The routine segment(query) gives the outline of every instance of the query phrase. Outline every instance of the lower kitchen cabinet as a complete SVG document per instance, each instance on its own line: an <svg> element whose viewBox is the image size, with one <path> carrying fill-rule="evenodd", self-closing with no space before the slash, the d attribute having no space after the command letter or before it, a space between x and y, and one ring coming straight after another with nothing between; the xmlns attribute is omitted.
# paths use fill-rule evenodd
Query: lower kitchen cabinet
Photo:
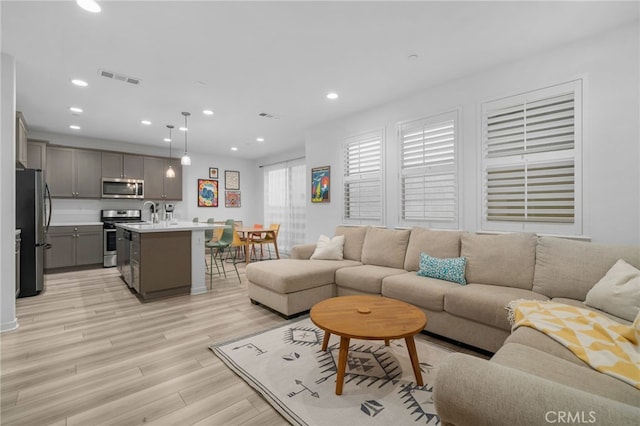
<svg viewBox="0 0 640 426"><path fill-rule="evenodd" d="M89 225L85 226L58 226L49 228L47 235L47 242L52 246L45 251L44 267L47 271L59 268L67 268L79 266L99 264L103 264L103 227L100 225Z"/></svg>
<svg viewBox="0 0 640 426"><path fill-rule="evenodd" d="M189 294L191 287L191 231L179 231L175 232L131 233L131 263L132 287L143 300L147 300L179 294Z"/></svg>

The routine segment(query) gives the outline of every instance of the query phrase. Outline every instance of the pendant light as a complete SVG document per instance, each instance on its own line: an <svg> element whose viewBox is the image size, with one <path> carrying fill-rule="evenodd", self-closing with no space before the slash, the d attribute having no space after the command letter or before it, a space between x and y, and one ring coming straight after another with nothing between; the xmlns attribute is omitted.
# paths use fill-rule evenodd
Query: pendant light
<svg viewBox="0 0 640 426"><path fill-rule="evenodd" d="M184 126L185 144L184 153L182 157L181 158L181 165L186 166L192 165L191 164L191 159L188 154L187 147L187 132L188 134L187 117L191 115L190 114L189 112L181 112L184 117L185 122Z"/></svg>
<svg viewBox="0 0 640 426"><path fill-rule="evenodd" d="M167 170L166 169L165 177L168 178L175 178L175 172L172 167L172 152L171 143L172 137L171 133L174 126L172 125L168 125L166 126L169 130L169 138L168 138L170 149L170 157L169 166Z"/></svg>

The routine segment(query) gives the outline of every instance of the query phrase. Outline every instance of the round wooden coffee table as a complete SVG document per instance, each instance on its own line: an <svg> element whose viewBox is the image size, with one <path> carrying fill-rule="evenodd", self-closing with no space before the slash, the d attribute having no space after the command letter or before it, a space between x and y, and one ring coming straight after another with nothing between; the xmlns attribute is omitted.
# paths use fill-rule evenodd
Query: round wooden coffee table
<svg viewBox="0 0 640 426"><path fill-rule="evenodd" d="M427 323L426 315L421 310L414 306L398 300L377 296L356 295L330 298L320 302L313 306L310 312L310 317L313 323L325 331L322 346L322 350L326 351L331 333L340 336L340 340L337 375L336 380L336 394L341 396L343 386L350 338L369 340L384 340L387 346L391 339L405 339L417 384L422 387L423 383L413 336L423 330Z"/></svg>

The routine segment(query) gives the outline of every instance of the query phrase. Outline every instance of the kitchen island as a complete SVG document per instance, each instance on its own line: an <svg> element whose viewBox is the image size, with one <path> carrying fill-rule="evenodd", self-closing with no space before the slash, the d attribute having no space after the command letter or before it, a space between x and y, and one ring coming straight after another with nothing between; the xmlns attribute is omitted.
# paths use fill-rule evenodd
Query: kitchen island
<svg viewBox="0 0 640 426"><path fill-rule="evenodd" d="M205 229L224 228L225 225L218 225L188 222L161 222L159 223L118 223L118 245L117 252L119 269L127 285L137 292L143 301L180 294L199 294L207 292L205 277L206 268L204 251Z"/></svg>

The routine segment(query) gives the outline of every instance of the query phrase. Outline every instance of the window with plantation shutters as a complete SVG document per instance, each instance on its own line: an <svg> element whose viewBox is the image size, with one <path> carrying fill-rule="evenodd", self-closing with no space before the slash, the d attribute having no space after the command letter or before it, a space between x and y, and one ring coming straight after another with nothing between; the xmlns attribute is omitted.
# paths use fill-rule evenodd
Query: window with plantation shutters
<svg viewBox="0 0 640 426"><path fill-rule="evenodd" d="M415 224L437 228L458 228L458 213L457 166L458 160L457 111L399 124L400 152L400 208L401 222L406 225Z"/></svg>
<svg viewBox="0 0 640 426"><path fill-rule="evenodd" d="M483 160L482 175L483 228L487 230L524 230L536 232L552 232L576 235L581 235L581 137L582 111L581 80L568 83L486 103L482 107L482 138Z"/></svg>
<svg viewBox="0 0 640 426"><path fill-rule="evenodd" d="M382 130L378 130L345 139L343 147L343 191L344 195L343 204L343 220L347 223L370 224L383 224L383 208L382 159L383 141Z"/></svg>

